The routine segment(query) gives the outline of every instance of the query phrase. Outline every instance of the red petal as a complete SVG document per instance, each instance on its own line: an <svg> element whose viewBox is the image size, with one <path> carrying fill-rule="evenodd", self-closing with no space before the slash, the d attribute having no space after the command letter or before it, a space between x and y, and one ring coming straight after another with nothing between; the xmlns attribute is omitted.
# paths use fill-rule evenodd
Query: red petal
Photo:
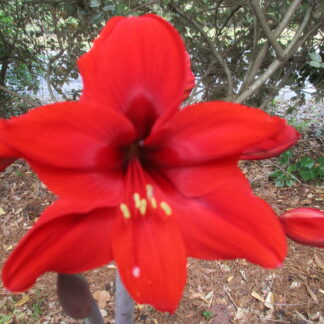
<svg viewBox="0 0 324 324"><path fill-rule="evenodd" d="M228 179L227 183L212 193L199 199L184 199L171 193L168 195L173 197L171 204L185 240L188 256L205 259L222 259L245 258L252 262L268 268L276 267L281 264L286 254L286 240L280 224L271 208L262 200L253 195L247 181L238 170Z"/></svg>
<svg viewBox="0 0 324 324"><path fill-rule="evenodd" d="M260 143L256 144L244 151L240 158L240 159L245 160L251 160L271 158L272 157L280 154L295 144L300 137L300 134L292 127L287 124L285 124L283 128L276 134L271 138L265 140Z"/></svg>
<svg viewBox="0 0 324 324"><path fill-rule="evenodd" d="M85 200L92 204L105 203L106 206L114 206L121 196L124 184L121 170L95 171L90 171L84 172L76 170L53 168L30 162L30 165L33 170L47 186L49 190L53 192L60 197L67 199Z"/></svg>
<svg viewBox="0 0 324 324"><path fill-rule="evenodd" d="M123 112L133 121L140 136L144 136L156 118L165 111L177 109L183 98L187 79L185 51L184 44L177 32L169 23L154 15L146 15L141 17L118 18L108 22L90 52L81 57L78 63L84 83L84 90L80 101L94 104L103 105Z"/></svg>
<svg viewBox="0 0 324 324"><path fill-rule="evenodd" d="M193 72L192 74L191 66L190 57L188 53L186 51L186 75L187 73L186 81L185 92L184 96L183 101L187 99L189 96L192 90L195 86L195 78Z"/></svg>
<svg viewBox="0 0 324 324"><path fill-rule="evenodd" d="M114 230L116 234L113 241L113 254L119 270L123 283L134 300L139 303L147 303L152 305L160 311L174 312L182 295L186 279L186 255L181 235L178 229L172 221L172 219L162 220L154 215L148 215L140 219L130 220L128 224L123 223L118 230Z"/></svg>
<svg viewBox="0 0 324 324"><path fill-rule="evenodd" d="M228 156L240 154L244 150L273 136L282 128L285 121L277 117L273 117L258 109L251 108L237 104L226 102L209 102L190 106L181 111L166 123L158 129L154 130L144 143L148 150L151 150L148 156L158 163L166 165L178 166L198 164L221 158Z"/></svg>
<svg viewBox="0 0 324 324"><path fill-rule="evenodd" d="M280 219L285 231L287 236L293 240L302 244L319 247L324 247L324 212L317 209L311 208L297 208L288 211L282 214L279 219Z"/></svg>
<svg viewBox="0 0 324 324"><path fill-rule="evenodd" d="M45 272L50 271L62 273L77 273L107 264L112 259L110 238L113 230L113 224L115 219L110 213L109 209L98 209L90 212L86 204L79 202L70 202L58 201L48 208L43 214L40 219L21 241L9 257L3 269L2 275L4 284L6 288L12 291L23 291L32 286L37 278Z"/></svg>
<svg viewBox="0 0 324 324"><path fill-rule="evenodd" d="M121 148L134 140L134 129L126 118L113 110L87 106L78 102L65 102L41 107L31 110L27 114L8 120L1 133L1 140L11 148L22 153L23 158L45 165L64 168L83 170L114 169L122 163L122 155Z"/></svg>
<svg viewBox="0 0 324 324"><path fill-rule="evenodd" d="M127 119L116 111L107 108L103 109L84 105L76 102L66 102L37 108L20 117L11 119L7 121L1 132L1 139L9 147L19 152L20 156L24 157L38 173L40 177L56 194L71 198L87 199L105 197L109 199L117 194L122 182L123 147L133 141L135 135L133 127Z"/></svg>
<svg viewBox="0 0 324 324"><path fill-rule="evenodd" d="M199 165L179 167L161 167L159 171L170 180L180 192L189 197L195 197L204 195L212 191L226 183L229 177L236 171L237 167L238 157L229 157L231 158L220 159L214 162L206 163Z"/></svg>

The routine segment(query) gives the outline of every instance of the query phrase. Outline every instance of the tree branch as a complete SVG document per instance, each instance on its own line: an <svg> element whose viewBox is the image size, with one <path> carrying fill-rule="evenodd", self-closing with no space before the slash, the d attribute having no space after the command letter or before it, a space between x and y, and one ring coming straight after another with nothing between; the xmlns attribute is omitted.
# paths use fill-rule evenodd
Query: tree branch
<svg viewBox="0 0 324 324"><path fill-rule="evenodd" d="M267 81L271 76L282 64L289 59L297 47L301 45L306 39L305 37L301 39L300 37L309 22L311 15L312 9L310 6L307 10L303 20L293 38L287 47L284 51L284 55L285 59L284 61L278 59L278 58L273 61L262 75L257 79L242 92L243 86L242 86L240 94L236 97L234 101L240 103L249 97ZM280 30L276 28L274 35L279 34ZM260 53L265 50L263 46L257 58L260 58Z"/></svg>
<svg viewBox="0 0 324 324"><path fill-rule="evenodd" d="M258 72L263 61L269 48L269 42L266 42L262 47L259 53L256 57L250 68L247 73L240 90L239 93L240 94L252 83L255 77ZM274 31L274 37L279 37L288 24L291 18L300 4L301 0L294 0L294 1L288 9L286 13L277 27Z"/></svg>
<svg viewBox="0 0 324 324"><path fill-rule="evenodd" d="M224 28L225 28L230 19L232 18L236 11L238 11L242 6L240 5L238 6L233 10L232 11L229 16L228 16L226 20L218 31L217 34L217 36L219 36Z"/></svg>
<svg viewBox="0 0 324 324"><path fill-rule="evenodd" d="M291 65L288 70L284 72L284 76L282 77L280 81L274 88L274 89L271 94L269 94L259 107L259 108L264 109L273 98L275 98L280 90L281 89L285 86L291 75L293 71L295 66L294 66L296 59L295 57L295 59L291 64Z"/></svg>
<svg viewBox="0 0 324 324"><path fill-rule="evenodd" d="M300 38L300 37L304 31L311 17L312 8L310 7L309 7L306 12L305 16L302 23L299 27L292 40L289 44L284 52L285 56L291 55L295 50L299 42Z"/></svg>
<svg viewBox="0 0 324 324"><path fill-rule="evenodd" d="M300 4L302 0L294 0L294 1L290 6L286 12L284 16L281 21L277 27L274 32L274 37L276 37L280 36L283 31L288 24L291 18Z"/></svg>
<svg viewBox="0 0 324 324"><path fill-rule="evenodd" d="M218 61L224 70L225 73L227 78L227 94L226 98L227 100L231 100L233 96L233 81L232 74L226 62L223 58L221 54L217 51L212 41L203 28L197 21L187 16L188 15L184 12L178 7L173 3L169 3L169 7L180 15L193 25L201 34L209 46L214 56Z"/></svg>
<svg viewBox="0 0 324 324"><path fill-rule="evenodd" d="M50 77L52 70L52 65L56 59L58 59L64 52L64 50L61 50L59 53L49 59L47 71L46 76L46 80L49 93L53 101L56 102L58 101L54 94L51 83L50 78Z"/></svg>
<svg viewBox="0 0 324 324"><path fill-rule="evenodd" d="M0 85L0 90L1 90L10 94L22 100L28 104L33 107L39 106L40 105L36 102L17 93L5 87Z"/></svg>
<svg viewBox="0 0 324 324"><path fill-rule="evenodd" d="M258 0L250 0L251 5L256 16L262 28L262 29L268 40L273 47L276 53L276 55L279 60L283 60L285 59L283 50L280 45L277 41L276 38L271 30L259 5Z"/></svg>
<svg viewBox="0 0 324 324"><path fill-rule="evenodd" d="M188 99L186 100L190 103L193 99L198 93L198 89L203 80L206 78L209 73L210 73L211 69L215 63L216 62L211 62L205 72L201 77L192 90L192 91Z"/></svg>

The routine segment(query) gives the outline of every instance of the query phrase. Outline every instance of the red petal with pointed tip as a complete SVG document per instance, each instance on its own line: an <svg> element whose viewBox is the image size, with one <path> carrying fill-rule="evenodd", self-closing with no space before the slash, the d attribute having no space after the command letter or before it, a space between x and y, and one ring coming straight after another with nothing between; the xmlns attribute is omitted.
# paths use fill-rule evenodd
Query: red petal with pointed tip
<svg viewBox="0 0 324 324"><path fill-rule="evenodd" d="M121 148L134 141L134 128L127 119L116 111L105 108L93 107L76 102L64 102L40 107L29 111L27 114L7 120L1 132L2 141L9 147L21 153L24 158L44 165L61 168L83 170L93 170L114 169L121 165L123 156Z"/></svg>
<svg viewBox="0 0 324 324"><path fill-rule="evenodd" d="M285 124L283 128L276 134L272 137L247 149L243 153L240 157L241 160L250 160L265 159L273 157L280 154L288 149L296 143L300 137L300 134L292 127L287 124Z"/></svg>
<svg viewBox="0 0 324 324"><path fill-rule="evenodd" d="M135 301L139 303L147 303L152 305L160 311L174 312L180 300L186 281L186 254L183 243L181 234L176 226L171 219L167 220L163 220L153 215L147 215L141 219L135 220L131 220L127 223L120 224L120 228L115 228L115 235L113 241L113 254L116 262L123 282L126 288Z"/></svg>
<svg viewBox="0 0 324 324"><path fill-rule="evenodd" d="M87 103L96 104L118 110L129 116L135 125L139 137L143 137L149 130L156 118L167 110L176 110L183 99L186 83L188 79L184 44L174 27L164 20L151 14L140 17L131 17L115 19L112 23L108 23L101 33L98 40L94 41L94 46L90 52L82 56L78 63L85 87L80 101Z"/></svg>
<svg viewBox="0 0 324 324"><path fill-rule="evenodd" d="M297 208L288 211L282 214L279 218L283 226L287 236L293 240L299 243L312 246L319 247L324 247L324 212L318 209L310 208Z"/></svg>
<svg viewBox="0 0 324 324"><path fill-rule="evenodd" d="M286 240L280 223L271 208L262 200L254 196L246 179L240 171L235 172L222 187L203 197L195 199L184 199L175 192L169 191L167 196L173 199L169 201L185 241L188 256L204 259L224 259L243 258L267 268L273 268L281 265L286 254Z"/></svg>
<svg viewBox="0 0 324 324"><path fill-rule="evenodd" d="M174 166L185 166L199 164L226 157L240 154L248 148L273 136L283 127L285 121L277 117L273 117L258 109L251 108L237 104L226 102L208 102L187 107L178 113L166 123L153 131L149 137L145 140L144 145L148 151L148 156L158 164Z"/></svg>
<svg viewBox="0 0 324 324"><path fill-rule="evenodd" d="M44 272L51 271L62 273L77 273L106 264L112 260L111 245L110 241L112 233L114 230L114 217L109 209L99 209L91 211L89 206L81 201L73 202L58 201L48 208L47 208L39 220L21 241L9 257L3 269L2 276L5 287L11 291L24 291L34 284L35 280Z"/></svg>
<svg viewBox="0 0 324 324"><path fill-rule="evenodd" d="M31 110L27 114L8 120L1 130L1 139L8 147L12 148L28 161L41 178L53 192L66 198L87 199L101 199L114 200L122 187L122 165L124 157L123 148L134 140L135 134L132 124L118 112L105 108L93 107L76 102L65 102L41 107Z"/></svg>

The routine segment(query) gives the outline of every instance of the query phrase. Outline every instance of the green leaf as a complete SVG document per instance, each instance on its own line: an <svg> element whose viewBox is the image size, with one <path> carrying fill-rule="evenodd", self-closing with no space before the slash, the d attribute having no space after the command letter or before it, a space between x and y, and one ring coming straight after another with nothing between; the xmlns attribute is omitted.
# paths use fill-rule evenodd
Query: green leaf
<svg viewBox="0 0 324 324"><path fill-rule="evenodd" d="M314 165L314 160L312 158L308 157L303 157L303 159L302 157L298 163L300 167L300 168L305 169L311 169Z"/></svg>
<svg viewBox="0 0 324 324"><path fill-rule="evenodd" d="M311 52L313 53L309 53L309 55L312 61L314 61L320 63L322 62L322 58L321 55L315 52Z"/></svg>
<svg viewBox="0 0 324 324"><path fill-rule="evenodd" d="M316 178L316 175L313 169L311 170L303 170L299 171L299 174L305 182L306 181L312 180Z"/></svg>
<svg viewBox="0 0 324 324"><path fill-rule="evenodd" d="M283 175L283 172L279 170L278 171L274 171L276 172L271 173L269 177L277 178Z"/></svg>
<svg viewBox="0 0 324 324"><path fill-rule="evenodd" d="M295 181L292 179L288 179L284 182L286 182L286 186L291 187L294 183Z"/></svg>
<svg viewBox="0 0 324 324"><path fill-rule="evenodd" d="M205 311L202 313L203 317L205 317L207 320L213 317L215 315L210 311Z"/></svg>
<svg viewBox="0 0 324 324"><path fill-rule="evenodd" d="M101 4L99 0L90 0L90 7L92 8L96 8L100 7Z"/></svg>
<svg viewBox="0 0 324 324"><path fill-rule="evenodd" d="M275 181L275 186L278 187L284 187L285 185L285 181L281 178L277 178Z"/></svg>
<svg viewBox="0 0 324 324"><path fill-rule="evenodd" d="M315 168L314 167L314 172L316 176L316 177L320 178L324 177L324 165L321 165L319 166Z"/></svg>
<svg viewBox="0 0 324 324"><path fill-rule="evenodd" d="M11 323L12 319L12 316L5 314L0 314L0 324L5 323Z"/></svg>
<svg viewBox="0 0 324 324"><path fill-rule="evenodd" d="M122 4L121 4L117 6L115 10L115 15L122 15L126 9L126 6Z"/></svg>
<svg viewBox="0 0 324 324"><path fill-rule="evenodd" d="M321 63L319 62L314 61L310 61L309 64L311 66L316 68L320 68L321 67Z"/></svg>
<svg viewBox="0 0 324 324"><path fill-rule="evenodd" d="M288 172L292 173L296 171L298 167L297 168L297 164L291 164L287 169Z"/></svg>
<svg viewBox="0 0 324 324"><path fill-rule="evenodd" d="M114 11L116 7L114 4L110 4L105 6L102 8L104 11Z"/></svg>
<svg viewBox="0 0 324 324"><path fill-rule="evenodd" d="M92 16L91 21L92 24L97 24L101 22L105 17L105 13L101 11L97 13Z"/></svg>
<svg viewBox="0 0 324 324"><path fill-rule="evenodd" d="M320 157L315 161L322 166L323 165L324 167L324 157Z"/></svg>
<svg viewBox="0 0 324 324"><path fill-rule="evenodd" d="M289 150L280 155L279 159L280 163L280 164L284 165L288 164L290 159L292 155L292 152Z"/></svg>

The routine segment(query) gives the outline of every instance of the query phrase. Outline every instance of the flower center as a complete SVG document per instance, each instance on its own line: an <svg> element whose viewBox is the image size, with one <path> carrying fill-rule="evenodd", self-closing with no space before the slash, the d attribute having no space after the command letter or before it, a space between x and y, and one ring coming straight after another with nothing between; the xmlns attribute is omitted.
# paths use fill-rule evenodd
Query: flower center
<svg viewBox="0 0 324 324"><path fill-rule="evenodd" d="M127 172L128 167L132 161L137 160L141 162L143 162L144 158L144 152L143 145L143 141L136 141L126 148L125 147L125 152L123 164L123 171L126 172Z"/></svg>
<svg viewBox="0 0 324 324"><path fill-rule="evenodd" d="M130 157L128 162L127 169L125 172L125 195L123 200L119 206L121 214L125 220L133 218L139 219L147 215L152 216L158 215L157 216L165 219L172 214L172 210L168 203L163 200L163 194L156 186L155 190L152 184L150 184L150 177L143 169L138 157L138 152L137 154L138 147L134 147L130 148L130 154L136 154L136 158Z"/></svg>

